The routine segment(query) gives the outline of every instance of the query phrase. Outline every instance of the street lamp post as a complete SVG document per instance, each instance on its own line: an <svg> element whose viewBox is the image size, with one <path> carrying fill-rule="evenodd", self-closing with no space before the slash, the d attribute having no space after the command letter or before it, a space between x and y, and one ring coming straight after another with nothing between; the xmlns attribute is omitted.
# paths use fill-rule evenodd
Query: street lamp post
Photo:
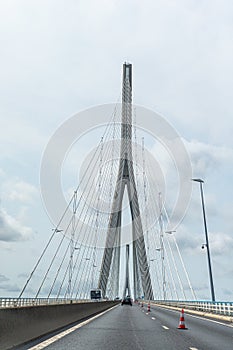
<svg viewBox="0 0 233 350"><path fill-rule="evenodd" d="M208 264L209 270L210 285L211 291L212 301L215 302L215 298L214 285L213 280L211 263L210 252L208 236L207 226L205 210L204 200L203 189L203 185L204 181L201 179L191 179L194 181L199 183L200 185L201 200L202 204L203 217L205 233L206 242L205 245L207 249Z"/></svg>

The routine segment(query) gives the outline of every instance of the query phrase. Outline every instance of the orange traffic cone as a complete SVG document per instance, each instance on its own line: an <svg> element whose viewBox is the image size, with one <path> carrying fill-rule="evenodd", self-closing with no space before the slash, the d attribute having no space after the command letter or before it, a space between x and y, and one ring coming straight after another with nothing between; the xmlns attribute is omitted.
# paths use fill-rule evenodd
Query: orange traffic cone
<svg viewBox="0 0 233 350"><path fill-rule="evenodd" d="M148 303L148 306L147 311L150 312L150 303Z"/></svg>
<svg viewBox="0 0 233 350"><path fill-rule="evenodd" d="M180 315L180 319L178 329L187 329L185 326L184 314L184 310L183 308Z"/></svg>

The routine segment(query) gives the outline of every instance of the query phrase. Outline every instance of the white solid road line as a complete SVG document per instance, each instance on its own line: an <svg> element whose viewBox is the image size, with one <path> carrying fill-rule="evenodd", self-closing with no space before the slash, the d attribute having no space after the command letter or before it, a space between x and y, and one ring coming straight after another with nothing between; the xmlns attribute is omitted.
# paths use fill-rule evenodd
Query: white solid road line
<svg viewBox="0 0 233 350"><path fill-rule="evenodd" d="M185 312L185 317L186 315L188 316L199 319L203 320L207 322L209 321L210 322L214 323L228 327L233 328L233 325L231 324L227 324L219 321L213 320L212 319L199 316L193 315L187 312L186 314ZM174 310L164 308L165 310L175 313L179 312ZM188 309L187 310L188 312Z"/></svg>
<svg viewBox="0 0 233 350"><path fill-rule="evenodd" d="M161 326L166 330L170 329L169 328L165 326Z"/></svg>
<svg viewBox="0 0 233 350"><path fill-rule="evenodd" d="M46 340L41 343L30 348L27 350L39 350L43 349L53 343L67 335L80 328L106 313L115 308L119 306L117 305L105 311L104 311L97 315L87 320L82 322L77 325L70 328Z"/></svg>
<svg viewBox="0 0 233 350"><path fill-rule="evenodd" d="M233 328L233 325L231 324L225 324L225 323L214 320L207 318L209 319L201 317L192 315L187 313L187 315L189 315L191 317L203 320L212 322L213 323L214 323L228 327Z"/></svg>

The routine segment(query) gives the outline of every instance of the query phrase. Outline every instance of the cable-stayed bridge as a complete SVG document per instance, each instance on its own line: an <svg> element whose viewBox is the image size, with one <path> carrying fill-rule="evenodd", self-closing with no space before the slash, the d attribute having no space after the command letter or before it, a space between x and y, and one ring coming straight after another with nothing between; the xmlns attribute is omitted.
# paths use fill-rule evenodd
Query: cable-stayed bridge
<svg viewBox="0 0 233 350"><path fill-rule="evenodd" d="M51 312L51 306L60 307L68 306L63 322L57 324L52 321L53 326L47 328L48 332L97 313L118 304L121 299L128 296L138 303L137 311L133 308L130 315L123 309L112 311L120 321L116 321L106 314L106 323L124 322L124 316L130 324L130 331L142 331L140 322L145 322L153 334L153 323L158 315L167 325L162 325L163 330L169 331L171 326L169 313L158 307L165 304L172 308L187 308L225 315L224 317L232 317L232 303L200 303L197 299L176 239L175 231L171 229L169 210L165 206L165 192L161 177L145 146L145 137L136 125L137 113L132 103L132 65L126 62L123 66L122 85L122 102L116 104L98 144L88 155L77 185L74 189L66 207L50 236L40 256L32 270L18 298L1 300L2 308L12 307L17 309L26 306L37 308L41 305L48 307L47 312L51 321L55 316ZM40 310L33 316L25 316L28 320L32 317L43 319L43 326L37 335L45 334L44 317ZM165 349L164 337L160 328L158 344ZM143 303L147 316L154 315L149 319L135 314L143 311ZM146 347L142 343L140 348L152 348L152 343L145 341ZM129 344L129 338L122 329L125 339L125 344ZM93 301L94 291L101 301ZM27 339L19 336L18 345ZM73 316L74 310L81 313L80 317ZM35 338L35 333L31 332L28 339ZM95 349L94 338L89 349ZM189 347L194 349L194 338ZM56 206L56 193L54 193L54 206ZM60 311L56 311L57 317L60 318ZM102 340L97 336L97 342Z"/></svg>
<svg viewBox="0 0 233 350"><path fill-rule="evenodd" d="M157 299L195 300L196 298L177 243L175 235L168 231L169 216L164 205L164 192L160 176L145 148L145 138L138 139L135 121L137 117L132 101L132 64L123 64L122 103L116 104L109 122L97 146L89 155L82 170L78 186L73 191L72 196L59 221L53 231L46 246L31 273L19 297L31 296L31 286L35 291L34 298L43 297L85 299L90 298L90 290L97 288L101 290L103 298L114 299L129 294L134 298ZM56 193L54 193L54 205L56 205ZM128 251L126 260L126 248Z"/></svg>

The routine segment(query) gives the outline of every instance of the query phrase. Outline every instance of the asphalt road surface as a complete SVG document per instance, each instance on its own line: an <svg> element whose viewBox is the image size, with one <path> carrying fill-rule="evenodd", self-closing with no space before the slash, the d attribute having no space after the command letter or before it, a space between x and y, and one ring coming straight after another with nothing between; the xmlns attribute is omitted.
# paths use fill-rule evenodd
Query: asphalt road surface
<svg viewBox="0 0 233 350"><path fill-rule="evenodd" d="M194 350L233 350L233 325L231 324L212 320L197 316L185 314L185 326L189 329L185 330L178 329L180 313L176 311L168 310L157 307L152 307L150 313L147 313L147 308L136 305L131 306L127 305L119 305L97 317L91 321L87 321L65 331L49 338L44 342L32 343L21 349L41 350L39 349L56 350L111 350L115 349L120 350L157 350L181 350L185 349Z"/></svg>

